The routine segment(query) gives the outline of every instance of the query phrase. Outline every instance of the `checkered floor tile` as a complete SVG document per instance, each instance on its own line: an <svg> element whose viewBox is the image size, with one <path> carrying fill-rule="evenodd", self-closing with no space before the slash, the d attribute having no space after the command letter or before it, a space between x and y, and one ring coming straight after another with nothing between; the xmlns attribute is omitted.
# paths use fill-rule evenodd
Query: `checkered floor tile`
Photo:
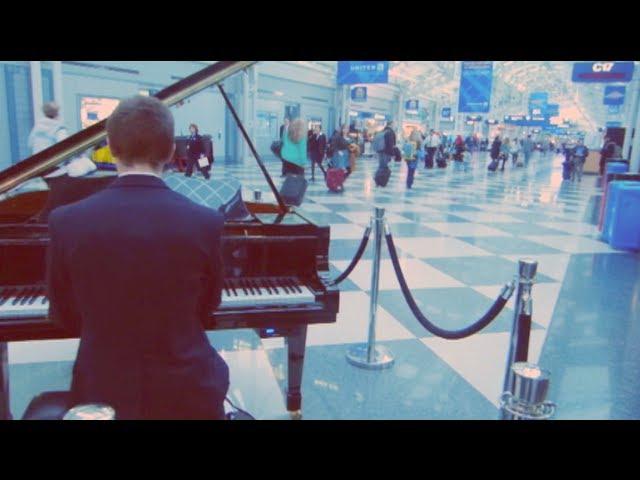
<svg viewBox="0 0 640 480"><path fill-rule="evenodd" d="M420 308L435 323L450 330L465 327L484 313L502 286L516 275L518 259L529 257L539 262L537 281L533 288L534 322L530 343L530 360L552 370L552 399L567 406L558 410L558 418L640 418L639 332L625 326L631 319L640 320L640 259L637 253L618 252L599 240L597 227L588 221L594 201L601 194L594 177L586 176L579 185L561 180L562 157L535 155L528 169L508 167L504 172L487 172L487 155L480 153L464 166L451 164L445 169L418 168L413 189L405 188L406 164L391 162L392 177L386 188L376 187L372 179L378 160L362 157L341 194L329 193L320 174L309 185L301 210L314 220L331 226L330 266L333 276L346 269L376 206L386 209L385 216L393 234L405 276ZM376 419L411 418L497 418L514 305L513 299L492 325L470 338L453 342L432 336L419 324L405 303L384 245L375 337L397 357L393 368L383 371L362 370L348 364L344 356L351 347L368 339L372 252L371 241L365 256L341 287L340 310L336 324L309 327L303 389L303 417L329 419L355 418ZM282 339L261 340L252 330L209 332L209 339L231 365L231 398L261 418L286 418L283 397L285 377L285 346ZM11 343L9 353L14 387L12 401L14 416L19 416L32 396L43 390L67 386L78 341ZM238 164L214 165L213 177L233 176L242 182L244 199L251 199L254 190L262 190L264 202L274 200L259 170L250 159ZM277 186L281 185L280 164L269 159L265 162ZM612 376L608 384L601 376L606 373ZM613 382L627 377L627 384ZM580 382L594 382L590 389ZM636 374L625 377L624 369Z"/></svg>

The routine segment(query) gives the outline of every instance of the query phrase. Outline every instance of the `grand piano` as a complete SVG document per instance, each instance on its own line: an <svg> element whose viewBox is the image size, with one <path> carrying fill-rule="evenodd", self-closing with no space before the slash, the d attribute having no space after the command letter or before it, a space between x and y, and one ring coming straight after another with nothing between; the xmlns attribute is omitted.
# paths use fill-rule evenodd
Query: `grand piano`
<svg viewBox="0 0 640 480"><path fill-rule="evenodd" d="M222 83L225 78L245 70L255 62L244 61L216 63L160 91L155 96L170 106L208 87L217 86L224 97L275 198L275 203L245 202L250 215L246 219L225 221L223 240L225 268L225 283L220 307L211 313L205 326L206 330L252 328L263 338L284 336L287 350L287 379L286 400L287 410L295 415L300 415L302 399L301 387L307 328L310 324L335 322L339 306L339 291L328 283L329 227L315 224L299 211L285 205L226 94ZM45 279L45 257L48 241L47 217L52 208L81 199L105 187L116 177L114 172L75 178L50 176L63 162L95 145L106 137L106 121L102 121L0 172L0 419L11 419L7 342L54 339L79 338L79 332L63 330L49 319ZM43 181L47 188L37 188Z"/></svg>

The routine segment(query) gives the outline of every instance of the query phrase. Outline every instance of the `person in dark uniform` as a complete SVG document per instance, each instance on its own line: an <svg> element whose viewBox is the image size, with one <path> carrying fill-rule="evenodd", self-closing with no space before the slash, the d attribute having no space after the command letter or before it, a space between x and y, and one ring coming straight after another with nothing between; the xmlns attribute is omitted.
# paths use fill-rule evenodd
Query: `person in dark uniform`
<svg viewBox="0 0 640 480"><path fill-rule="evenodd" d="M191 177L193 172L194 166L200 171L207 180L210 178L210 164L204 167L200 166L199 159L206 156L204 141L202 137L199 133L197 125L193 124L190 124L189 129L191 134L187 143L187 164L185 177Z"/></svg>
<svg viewBox="0 0 640 480"><path fill-rule="evenodd" d="M314 128L313 134L309 143L309 156L312 162L312 178L315 178L315 164L321 165L325 155L326 150L327 140L326 135L322 131L321 126L317 125Z"/></svg>
<svg viewBox="0 0 640 480"><path fill-rule="evenodd" d="M118 177L106 188L83 200L54 209L49 218L50 241L47 256L47 287L52 321L64 330L80 337L71 390L74 405L86 403L106 403L115 409L117 419L225 419L223 403L229 387L229 368L212 346L203 325L220 303L224 269L222 255L223 214L196 203L169 188L161 178L164 165L171 160L175 149L173 117L168 107L154 97L138 96L122 100L107 121L106 128L110 147L116 159Z"/></svg>

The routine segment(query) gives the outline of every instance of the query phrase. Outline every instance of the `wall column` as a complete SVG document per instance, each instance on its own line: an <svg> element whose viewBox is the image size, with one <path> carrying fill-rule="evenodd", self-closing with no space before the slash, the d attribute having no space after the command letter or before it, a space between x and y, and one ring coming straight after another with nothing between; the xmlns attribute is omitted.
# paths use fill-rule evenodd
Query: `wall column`
<svg viewBox="0 0 640 480"><path fill-rule="evenodd" d="M631 148L630 165L629 172L634 174L640 172L640 114L636 113L636 119L634 127L635 129L635 135L632 144Z"/></svg>
<svg viewBox="0 0 640 480"><path fill-rule="evenodd" d="M60 117L64 119L63 104L64 106L63 88L62 65L62 61L52 61L53 84L53 88L54 102L60 107L59 113Z"/></svg>
<svg viewBox="0 0 640 480"><path fill-rule="evenodd" d="M41 61L30 61L30 67L31 88L32 96L32 105L34 117L34 122L38 120L42 115L43 96L42 91Z"/></svg>
<svg viewBox="0 0 640 480"><path fill-rule="evenodd" d="M633 81L627 86L627 92L631 95L623 126L625 127L625 138L623 146L623 158L630 158L630 148L633 141L631 137L633 129L636 125L638 114L638 110L640 110L640 75L636 71Z"/></svg>

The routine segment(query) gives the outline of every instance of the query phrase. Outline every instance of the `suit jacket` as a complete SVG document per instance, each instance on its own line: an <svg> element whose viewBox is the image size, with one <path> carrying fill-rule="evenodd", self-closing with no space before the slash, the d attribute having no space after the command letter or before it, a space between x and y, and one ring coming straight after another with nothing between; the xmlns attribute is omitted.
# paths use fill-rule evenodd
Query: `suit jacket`
<svg viewBox="0 0 640 480"><path fill-rule="evenodd" d="M210 344L203 326L204 319L220 304L223 267L221 252L222 214L195 203L168 188L162 180L149 175L129 175L117 179L105 189L79 202L56 208L49 217L50 241L47 265L47 279L51 315L54 322L81 336L74 371L72 389L76 403L103 402L113 406L119 419L175 418L218 418L223 415L222 404L229 385L227 365Z"/></svg>
<svg viewBox="0 0 640 480"><path fill-rule="evenodd" d="M316 160L321 161L324 157L326 151L327 139L326 135L324 133L320 133L320 134L316 136L316 151L315 155L317 155Z"/></svg>
<svg viewBox="0 0 640 480"><path fill-rule="evenodd" d="M199 133L194 136L189 136L187 143L187 153L189 160L197 160L201 156L206 154L203 139Z"/></svg>
<svg viewBox="0 0 640 480"><path fill-rule="evenodd" d="M394 148L396 145L396 135L394 131L389 127L385 127L384 131L385 133L384 137L385 139L385 146L384 153L390 155L394 155Z"/></svg>

